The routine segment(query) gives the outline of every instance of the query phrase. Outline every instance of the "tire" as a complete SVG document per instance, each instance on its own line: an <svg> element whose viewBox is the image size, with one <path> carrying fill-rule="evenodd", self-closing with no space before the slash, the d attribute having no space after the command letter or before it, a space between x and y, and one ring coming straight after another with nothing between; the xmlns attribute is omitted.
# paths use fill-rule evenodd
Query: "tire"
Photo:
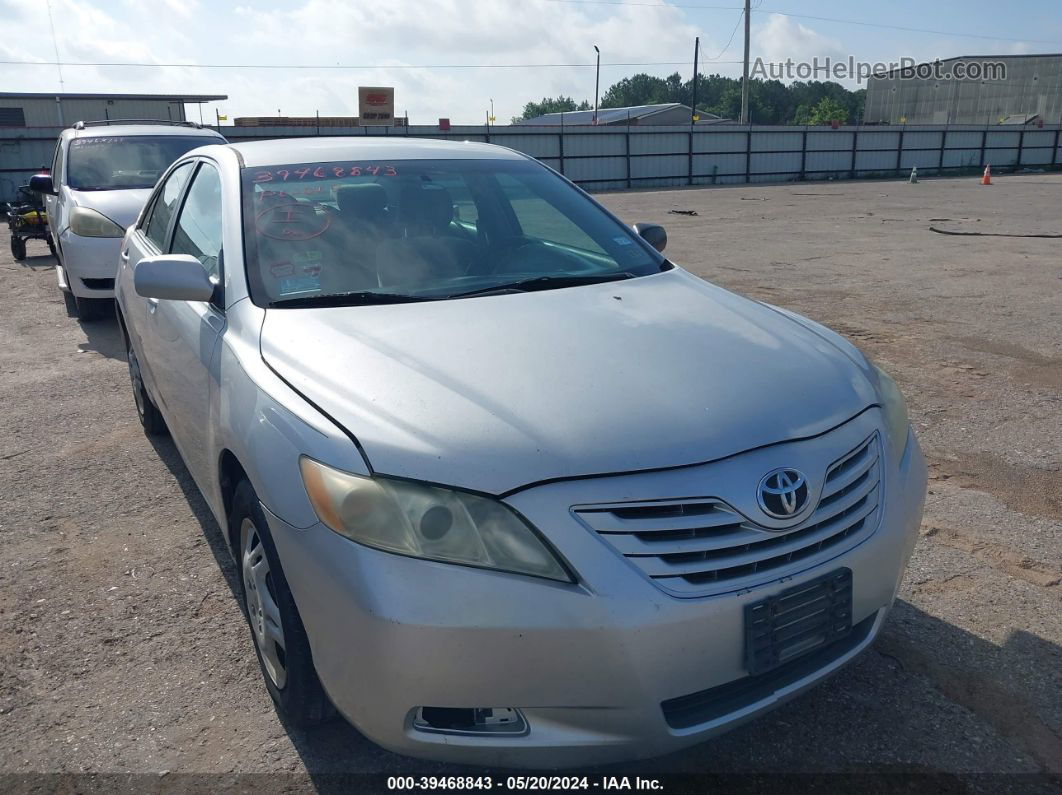
<svg viewBox="0 0 1062 795"><path fill-rule="evenodd" d="M270 532L258 499L250 483L245 480L239 483L234 494L229 521L230 536L236 543L239 595L266 686L280 714L289 725L307 727L324 723L335 715L335 709L325 694L315 670L306 633L281 567Z"/></svg>
<svg viewBox="0 0 1062 795"><path fill-rule="evenodd" d="M17 261L23 261L26 257L26 244L24 239L20 238L13 234L10 239L10 248L13 258Z"/></svg>
<svg viewBox="0 0 1062 795"><path fill-rule="evenodd" d="M46 240L50 253L53 257L57 257L57 254L55 244L49 234Z"/></svg>
<svg viewBox="0 0 1062 795"><path fill-rule="evenodd" d="M80 321L85 321L89 322L104 319L110 317L113 313L113 303L112 299L101 299L83 298L74 296L75 304L75 314Z"/></svg>
<svg viewBox="0 0 1062 795"><path fill-rule="evenodd" d="M68 317L77 317L77 304L75 296L69 291L60 289L64 302L66 311Z"/></svg>
<svg viewBox="0 0 1062 795"><path fill-rule="evenodd" d="M134 401L140 422L146 434L153 436L165 435L169 431L160 412L148 394L144 385L139 363L131 342L127 342L127 360Z"/></svg>

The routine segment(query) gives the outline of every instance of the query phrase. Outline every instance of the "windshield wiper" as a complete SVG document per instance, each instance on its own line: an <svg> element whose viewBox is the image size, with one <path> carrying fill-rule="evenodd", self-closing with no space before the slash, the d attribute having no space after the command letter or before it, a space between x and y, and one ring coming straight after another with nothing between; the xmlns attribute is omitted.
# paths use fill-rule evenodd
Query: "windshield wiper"
<svg viewBox="0 0 1062 795"><path fill-rule="evenodd" d="M430 297L391 293L380 293L369 291L356 291L334 294L305 296L291 299L271 301L268 306L272 308L320 308L350 306L377 305L432 301L440 299Z"/></svg>
<svg viewBox="0 0 1062 795"><path fill-rule="evenodd" d="M576 274L541 276L450 295L450 299L498 293L515 292L528 292L610 282L635 278L635 274L628 272L618 272L606 274Z"/></svg>

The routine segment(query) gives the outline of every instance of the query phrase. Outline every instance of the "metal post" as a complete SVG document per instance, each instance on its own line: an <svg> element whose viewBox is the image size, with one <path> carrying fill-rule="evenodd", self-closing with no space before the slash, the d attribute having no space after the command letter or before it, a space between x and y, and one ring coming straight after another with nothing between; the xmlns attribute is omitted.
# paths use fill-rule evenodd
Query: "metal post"
<svg viewBox="0 0 1062 795"><path fill-rule="evenodd" d="M898 176L900 175L902 166L902 156L905 131L905 124L901 129L899 136L896 160L896 166L895 170Z"/></svg>
<svg viewBox="0 0 1062 795"><path fill-rule="evenodd" d="M750 183L750 169L752 149L752 136L751 125L747 128L746 139L746 147L745 170L745 182L746 184Z"/></svg>
<svg viewBox="0 0 1062 795"><path fill-rule="evenodd" d="M986 148L987 132L988 132L987 127L982 133L982 137L980 149L980 166L983 167L986 165L985 159L986 157Z"/></svg>
<svg viewBox="0 0 1062 795"><path fill-rule="evenodd" d="M938 162L938 168L937 175L939 176L943 175L945 149L946 143L947 129L948 125L946 124L944 129L941 133L942 137L940 146Z"/></svg>
<svg viewBox="0 0 1062 795"><path fill-rule="evenodd" d="M857 129L852 132L853 137L852 142L849 178L855 180L857 155L858 131Z"/></svg>
<svg viewBox="0 0 1062 795"><path fill-rule="evenodd" d="M1022 165L1023 152L1024 146L1024 139L1025 131L1024 126L1020 132L1019 139L1018 156L1015 170L1017 171Z"/></svg>
<svg viewBox="0 0 1062 795"><path fill-rule="evenodd" d="M1056 129L1054 139L1054 146L1052 152L1051 165L1053 169L1057 164L1057 157L1060 139L1060 129Z"/></svg>
<svg viewBox="0 0 1062 795"><path fill-rule="evenodd" d="M627 189L631 189L632 185L631 172L631 142L629 126L629 117L628 120L628 125L625 134L625 150L626 172L626 183Z"/></svg>
<svg viewBox="0 0 1062 795"><path fill-rule="evenodd" d="M750 0L745 0L744 9L744 48L741 111L740 124L749 124L749 63L750 41Z"/></svg>
<svg viewBox="0 0 1062 795"><path fill-rule="evenodd" d="M561 111L561 130L558 136L559 144L559 172L564 175L564 113Z"/></svg>
<svg viewBox="0 0 1062 795"><path fill-rule="evenodd" d="M807 148L807 129L805 125L802 135L801 161L800 168L800 180L803 181L806 179L805 171Z"/></svg>
<svg viewBox="0 0 1062 795"><path fill-rule="evenodd" d="M698 70L699 50L699 37L695 37L695 47L693 67L691 110L691 125L696 123L697 109Z"/></svg>
<svg viewBox="0 0 1062 795"><path fill-rule="evenodd" d="M693 185L693 140L694 138L692 129L692 125L690 131L688 134L688 185Z"/></svg>
<svg viewBox="0 0 1062 795"><path fill-rule="evenodd" d="M600 62L600 51L597 45L594 45L596 56L595 92L593 124L597 126L598 120L599 88Z"/></svg>

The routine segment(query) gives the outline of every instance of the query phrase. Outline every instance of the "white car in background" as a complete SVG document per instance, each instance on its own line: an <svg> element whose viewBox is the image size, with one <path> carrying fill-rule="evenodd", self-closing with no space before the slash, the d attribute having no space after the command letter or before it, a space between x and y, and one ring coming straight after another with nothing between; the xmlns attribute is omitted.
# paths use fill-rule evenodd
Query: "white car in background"
<svg viewBox="0 0 1062 795"><path fill-rule="evenodd" d="M30 187L45 195L52 240L56 250L58 283L70 312L82 320L93 320L110 314L120 245L127 227L134 222L159 177L172 162L190 150L203 145L225 143L224 136L191 122L109 120L97 122L78 122L59 135L50 174L32 177Z"/></svg>

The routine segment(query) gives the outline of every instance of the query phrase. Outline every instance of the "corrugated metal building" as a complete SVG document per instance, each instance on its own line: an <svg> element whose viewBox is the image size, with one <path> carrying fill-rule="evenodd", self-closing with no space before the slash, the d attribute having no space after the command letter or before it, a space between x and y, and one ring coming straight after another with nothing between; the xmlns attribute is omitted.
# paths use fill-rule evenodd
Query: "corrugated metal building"
<svg viewBox="0 0 1062 795"><path fill-rule="evenodd" d="M669 103L616 108L599 108L597 112L597 126L622 125L673 125L690 123L692 110L689 106L677 103ZM570 126L593 125L595 112L591 110L551 113L514 123L523 126ZM710 124L725 123L730 121L705 111L699 111L699 119L697 124Z"/></svg>
<svg viewBox="0 0 1062 795"><path fill-rule="evenodd" d="M228 99L226 95L182 95L50 93L22 93L0 92L0 127L66 127L80 120L131 119L186 120L185 105Z"/></svg>
<svg viewBox="0 0 1062 795"><path fill-rule="evenodd" d="M1057 124L1062 122L1062 54L962 56L940 61L932 77L918 77L919 67L892 71L884 75L871 77L868 82L864 119L866 123L949 124L997 124L1011 116L1011 122L1024 116L1027 123ZM954 74L957 65L968 73L981 67L981 79L956 79L936 76ZM991 74L990 64L1003 64L1006 77Z"/></svg>

